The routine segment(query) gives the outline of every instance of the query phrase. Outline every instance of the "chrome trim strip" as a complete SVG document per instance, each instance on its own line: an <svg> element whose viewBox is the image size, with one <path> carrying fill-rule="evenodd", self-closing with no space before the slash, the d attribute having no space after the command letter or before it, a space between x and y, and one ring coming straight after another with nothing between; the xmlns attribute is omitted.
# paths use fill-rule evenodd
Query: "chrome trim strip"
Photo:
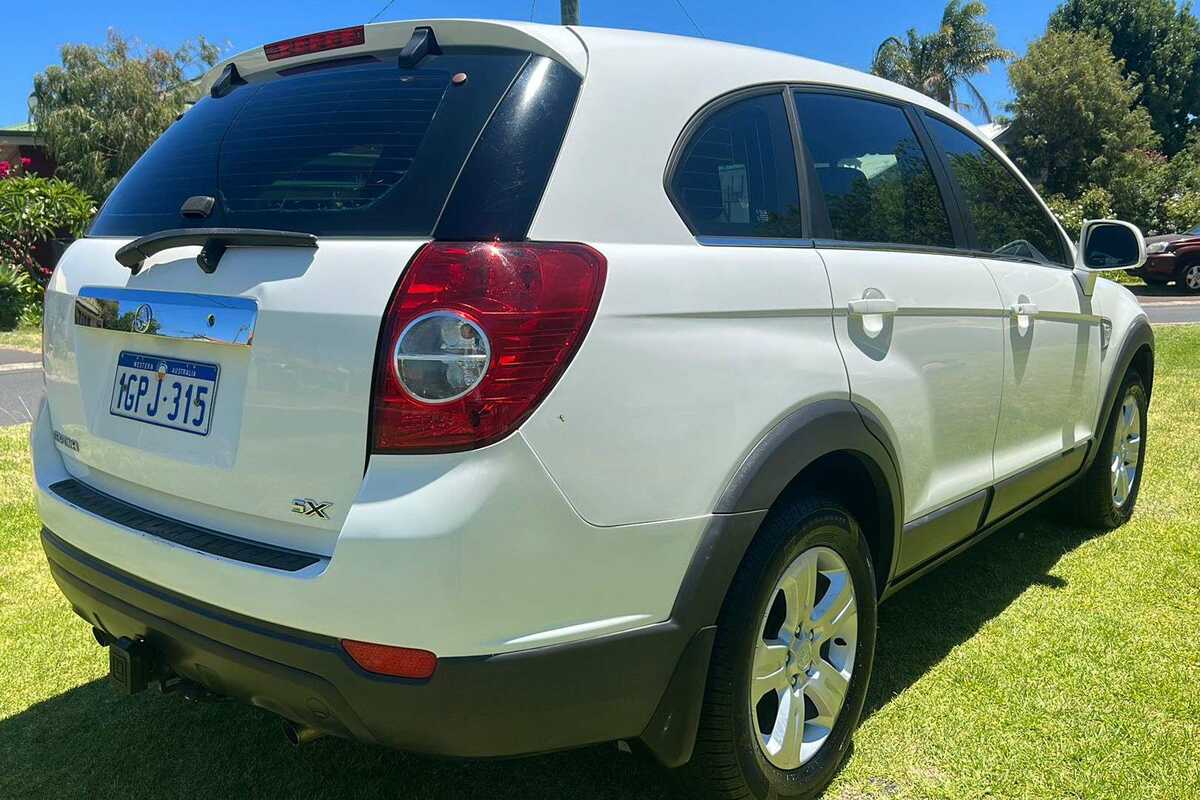
<svg viewBox="0 0 1200 800"><path fill-rule="evenodd" d="M900 317L973 318L1009 318L1012 314L1006 309L998 308L942 307L929 307L901 306L893 313L886 316ZM852 316L846 307L833 308L832 315L836 317L843 317Z"/></svg>
<svg viewBox="0 0 1200 800"><path fill-rule="evenodd" d="M1006 318L1012 315L1005 308L971 307L911 307L901 307L896 311L896 316L917 317L958 317L981 318Z"/></svg>
<svg viewBox="0 0 1200 800"><path fill-rule="evenodd" d="M1081 324L1101 324L1104 319L1102 316L1077 312L1068 312L1048 310L1039 310L1034 320L1054 321Z"/></svg>
<svg viewBox="0 0 1200 800"><path fill-rule="evenodd" d="M893 315L899 317L954 317L1015 319L1016 315L1011 310L1003 308L930 307L900 306ZM1050 322L1060 322L1080 324L1101 324L1104 318L1099 316L1074 312L1065 312L1040 310L1033 319ZM847 308L834 308L831 314L836 317L845 317L849 315Z"/></svg>
<svg viewBox="0 0 1200 800"><path fill-rule="evenodd" d="M763 238L744 236L723 236L699 235L695 237L698 243L705 246L734 247L801 248L813 248L815 245L813 240L800 238Z"/></svg>
<svg viewBox="0 0 1200 800"><path fill-rule="evenodd" d="M258 309L257 301L251 298L106 287L85 286L81 288L75 301L75 325L82 327L145 336L205 342L247 347L252 344ZM138 317L143 305L149 309L149 316Z"/></svg>

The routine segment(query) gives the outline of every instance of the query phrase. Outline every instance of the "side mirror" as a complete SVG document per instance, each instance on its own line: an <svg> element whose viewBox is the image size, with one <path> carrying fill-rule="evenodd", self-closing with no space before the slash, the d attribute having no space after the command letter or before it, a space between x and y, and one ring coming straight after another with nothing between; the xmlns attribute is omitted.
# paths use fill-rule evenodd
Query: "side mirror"
<svg viewBox="0 0 1200 800"><path fill-rule="evenodd" d="M1143 235L1137 227L1129 223L1115 220L1094 220L1083 223L1076 267L1087 272L1098 272L1130 269L1140 267L1146 259L1146 247Z"/></svg>

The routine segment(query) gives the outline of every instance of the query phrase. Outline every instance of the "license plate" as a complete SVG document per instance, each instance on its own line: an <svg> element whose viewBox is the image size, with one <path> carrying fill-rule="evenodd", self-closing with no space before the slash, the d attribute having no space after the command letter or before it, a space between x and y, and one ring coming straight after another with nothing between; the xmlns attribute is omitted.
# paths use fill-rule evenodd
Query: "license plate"
<svg viewBox="0 0 1200 800"><path fill-rule="evenodd" d="M203 436L209 433L219 374L219 365L124 351L119 354L110 407L110 414Z"/></svg>

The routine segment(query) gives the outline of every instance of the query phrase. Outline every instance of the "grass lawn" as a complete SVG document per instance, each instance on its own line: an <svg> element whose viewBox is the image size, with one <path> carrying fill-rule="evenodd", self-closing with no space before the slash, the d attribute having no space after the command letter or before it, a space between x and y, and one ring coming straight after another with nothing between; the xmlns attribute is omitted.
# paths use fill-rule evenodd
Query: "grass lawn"
<svg viewBox="0 0 1200 800"><path fill-rule="evenodd" d="M1200 798L1200 414L1200 326L1158 329L1158 375L1149 426L1150 449L1138 512L1130 524L1103 537L1061 526L1043 515L1020 521L893 598L881 609L878 654L868 709L853 754L827 796L841 800L872 798ZM191 704L150 692L131 698L120 697L104 683L105 655L53 586L38 543L25 441L28 425L0 429L0 634L0 797L369 797L440 798L479 797L663 798L676 796L675 783L663 772L610 746L506 762L453 762L419 758L330 738L296 751L285 744L276 719L261 711L228 703Z"/></svg>
<svg viewBox="0 0 1200 800"><path fill-rule="evenodd" d="M40 352L41 348L41 330L37 327L19 327L13 330L0 331L0 348L14 348Z"/></svg>

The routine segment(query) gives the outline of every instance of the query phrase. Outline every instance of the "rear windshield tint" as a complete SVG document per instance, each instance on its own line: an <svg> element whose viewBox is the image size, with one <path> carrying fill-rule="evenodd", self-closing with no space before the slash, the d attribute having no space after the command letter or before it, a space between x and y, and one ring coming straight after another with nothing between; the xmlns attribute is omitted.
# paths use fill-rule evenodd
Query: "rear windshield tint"
<svg viewBox="0 0 1200 800"><path fill-rule="evenodd" d="M105 203L89 234L102 236L139 236L165 229L216 226L294 230L320 235L425 236L431 233L455 179L488 118L530 55L520 51L446 48L446 53L425 57L418 68L400 68L393 54L270 73L217 98L205 97L173 124L134 166ZM185 199L199 195L217 199L213 212L205 219L186 219L179 213Z"/></svg>

